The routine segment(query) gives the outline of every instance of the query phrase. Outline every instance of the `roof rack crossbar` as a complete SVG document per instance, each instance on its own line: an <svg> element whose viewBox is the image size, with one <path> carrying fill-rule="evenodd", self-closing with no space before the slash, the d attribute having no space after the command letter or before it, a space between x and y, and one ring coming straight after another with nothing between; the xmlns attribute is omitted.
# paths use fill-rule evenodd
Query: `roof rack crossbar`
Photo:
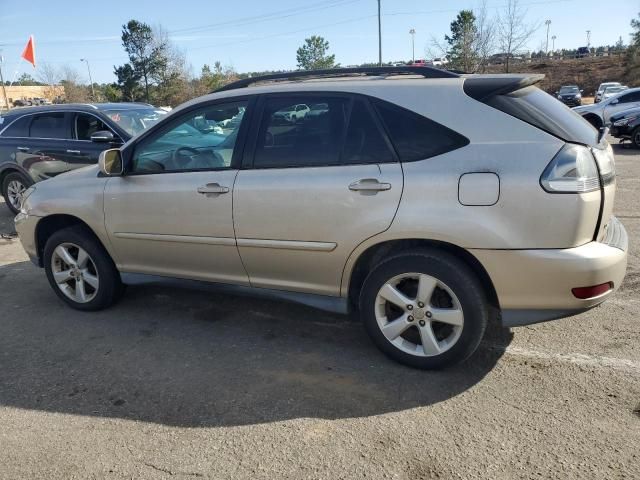
<svg viewBox="0 0 640 480"><path fill-rule="evenodd" d="M457 73L432 67L424 66L402 66L398 67L374 67L340 68L316 70L307 70L279 73L247 78L236 81L226 85L211 92L212 93L244 88L256 83L272 81L284 81L308 79L321 78L334 78L360 75L365 76L408 75L417 75L427 78L455 78L460 76Z"/></svg>

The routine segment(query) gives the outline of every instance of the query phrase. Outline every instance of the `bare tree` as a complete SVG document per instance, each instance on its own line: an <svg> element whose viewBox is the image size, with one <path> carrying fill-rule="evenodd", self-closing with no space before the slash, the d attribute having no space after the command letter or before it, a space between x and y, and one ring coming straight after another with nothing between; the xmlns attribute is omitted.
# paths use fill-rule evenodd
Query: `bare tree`
<svg viewBox="0 0 640 480"><path fill-rule="evenodd" d="M64 90L60 84L61 78L61 74L59 70L49 63L44 62L39 65L37 72L37 76L39 81L47 85L47 86L44 90L44 94L47 99L52 100L59 96L63 96Z"/></svg>
<svg viewBox="0 0 640 480"><path fill-rule="evenodd" d="M66 101L70 103L83 102L88 102L90 99L90 93L86 85L81 84L81 77L77 71L72 67L68 65L64 65L61 69L60 77L61 76L60 84L64 87L64 96Z"/></svg>
<svg viewBox="0 0 640 480"><path fill-rule="evenodd" d="M503 10L498 16L497 28L498 38L498 42L502 53L506 56L505 61L505 73L509 72L510 61L513 55L521 52L535 32L540 27L540 23L534 24L529 24L524 20L527 14L527 10L522 8L518 0L508 0Z"/></svg>
<svg viewBox="0 0 640 480"><path fill-rule="evenodd" d="M477 32L475 44L476 54L478 61L477 71L484 73L489 62L491 54L494 53L496 45L496 19L488 17L487 0L483 0L476 14L476 24Z"/></svg>

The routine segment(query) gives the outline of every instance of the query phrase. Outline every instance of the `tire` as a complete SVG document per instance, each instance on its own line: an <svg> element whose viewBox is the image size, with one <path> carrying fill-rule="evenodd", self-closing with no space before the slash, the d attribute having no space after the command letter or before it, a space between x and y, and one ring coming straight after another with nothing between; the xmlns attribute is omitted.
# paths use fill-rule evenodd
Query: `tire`
<svg viewBox="0 0 640 480"><path fill-rule="evenodd" d="M640 148L640 126L637 126L632 132L631 136L631 140L635 148Z"/></svg>
<svg viewBox="0 0 640 480"><path fill-rule="evenodd" d="M20 173L16 172L12 172L5 177L2 183L2 194L6 204L10 211L15 214L19 213L20 208L19 199L16 199L16 195L21 195L25 190L31 186L33 182Z"/></svg>
<svg viewBox="0 0 640 480"><path fill-rule="evenodd" d="M91 232L81 226L73 226L55 232L47 241L44 250L44 266L48 280L55 293L68 305L75 309L85 311L95 311L104 309L112 305L122 296L124 289L120 275L113 261L104 248ZM80 257L81 250L86 253L88 260L84 261ZM83 284L81 289L78 282Z"/></svg>
<svg viewBox="0 0 640 480"><path fill-rule="evenodd" d="M362 320L369 335L376 345L389 357L405 365L422 369L441 369L464 361L476 350L483 337L489 317L489 304L481 284L470 268L462 261L444 251L433 249L408 252L390 258L375 266L364 281L359 303ZM400 298L411 302L402 308L396 302ZM389 289L389 285L405 296L398 297ZM422 297L430 299L422 304L417 301ZM419 294L420 285L425 285L424 294ZM395 298L393 303L384 297Z"/></svg>

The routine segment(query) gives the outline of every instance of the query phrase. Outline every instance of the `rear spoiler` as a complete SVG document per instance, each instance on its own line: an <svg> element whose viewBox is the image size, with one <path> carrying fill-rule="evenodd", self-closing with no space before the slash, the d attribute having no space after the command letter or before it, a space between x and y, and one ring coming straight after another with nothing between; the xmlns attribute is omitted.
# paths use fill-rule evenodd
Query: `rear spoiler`
<svg viewBox="0 0 640 480"><path fill-rule="evenodd" d="M509 94L515 91L535 84L541 81L546 76L543 74L504 74L502 75L473 75L466 77L463 86L464 92L469 96L479 101L484 102L493 96Z"/></svg>

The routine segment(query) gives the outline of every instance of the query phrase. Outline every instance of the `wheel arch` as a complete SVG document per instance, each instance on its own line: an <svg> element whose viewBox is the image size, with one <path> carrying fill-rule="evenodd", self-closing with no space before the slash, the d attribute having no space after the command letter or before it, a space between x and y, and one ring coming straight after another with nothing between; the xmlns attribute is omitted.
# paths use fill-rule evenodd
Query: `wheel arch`
<svg viewBox="0 0 640 480"><path fill-rule="evenodd" d="M14 173L18 173L22 175L32 184L35 183L33 179L27 171L19 165L15 163L9 163L0 165L0 186L2 185L7 175Z"/></svg>
<svg viewBox="0 0 640 480"><path fill-rule="evenodd" d="M369 271L384 258L407 250L424 249L439 250L450 254L460 259L478 276L488 300L492 307L499 309L500 305L495 287L487 271L478 259L466 249L447 242L427 239L398 239L383 241L367 247L354 262L350 272L345 272L346 290L350 308L354 310L357 308L358 300L363 283Z"/></svg>
<svg viewBox="0 0 640 480"><path fill-rule="evenodd" d="M40 219L36 225L35 238L35 242L39 266L43 267L44 248L48 239L56 232L62 229L75 226L81 227L94 237L105 250L108 254L108 250L95 232L90 228L88 224L78 217L67 214L53 214Z"/></svg>

